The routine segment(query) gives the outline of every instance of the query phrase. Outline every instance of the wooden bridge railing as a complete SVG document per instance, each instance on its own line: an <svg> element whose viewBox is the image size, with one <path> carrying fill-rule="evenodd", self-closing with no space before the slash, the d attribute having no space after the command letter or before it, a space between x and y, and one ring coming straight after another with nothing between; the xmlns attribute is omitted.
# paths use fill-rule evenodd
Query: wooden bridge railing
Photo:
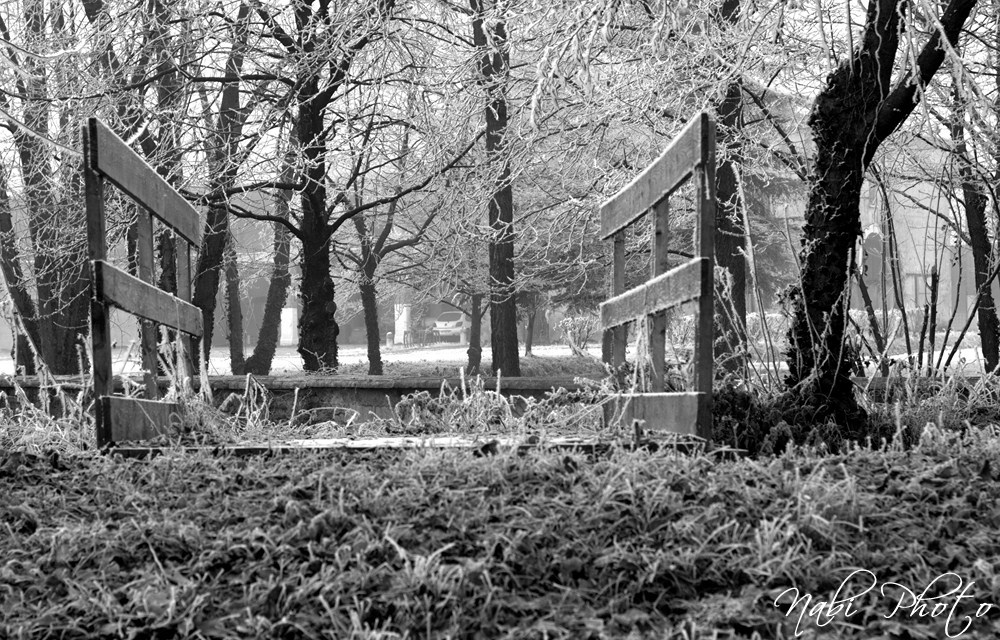
<svg viewBox="0 0 1000 640"><path fill-rule="evenodd" d="M198 339L203 333L201 311L191 303L191 245L200 245L200 223L197 211L150 166L109 128L95 117L83 124L84 172L88 245L91 273L91 327L96 436L98 447L126 440L142 440L154 437L179 418L179 406L175 403L157 401L159 394L156 378L158 366L157 324L177 329L175 373L180 376L191 376L191 360L183 333ZM109 304L141 318L141 348L145 380L145 399L128 398L112 394L112 357L109 318ZM104 185L107 180L138 203L136 263L137 278L115 267L108 261L104 204ZM176 234L176 268L177 296L162 290L153 284L153 225L150 213Z"/></svg>
<svg viewBox="0 0 1000 640"><path fill-rule="evenodd" d="M713 370L715 183L715 123L707 113L700 113L684 129L657 160L601 207L601 238L613 240L613 273L611 299L601 305L602 328L611 333L610 363L616 367L625 361L627 323L636 320L649 322L649 350L651 358L653 393L621 394L618 404L624 419L631 424L642 420L649 429L694 434L707 439L711 436L712 418L711 413ZM696 300L692 392L665 392L665 348L666 310ZM668 271L669 196L693 176L697 192L695 236L696 257ZM649 210L653 210L652 280L625 292L625 230Z"/></svg>

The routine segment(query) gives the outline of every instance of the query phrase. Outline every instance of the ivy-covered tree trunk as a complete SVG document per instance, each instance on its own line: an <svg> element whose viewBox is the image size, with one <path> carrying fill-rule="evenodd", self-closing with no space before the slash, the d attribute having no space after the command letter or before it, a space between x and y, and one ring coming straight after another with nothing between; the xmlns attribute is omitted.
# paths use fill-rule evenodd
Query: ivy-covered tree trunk
<svg viewBox="0 0 1000 640"><path fill-rule="evenodd" d="M737 169L738 145L735 139L737 128L740 124L742 89L738 80L729 83L725 97L717 109L719 130L719 146L727 148L728 152L717 170L716 258L717 264L729 273L728 307L717 314L720 333L723 339L716 342L716 354L722 367L730 371L742 370L745 360L742 346L746 335L746 234L748 230L744 227L736 173Z"/></svg>
<svg viewBox="0 0 1000 640"><path fill-rule="evenodd" d="M849 254L860 232L859 201L863 177L860 141L837 148L820 148L807 207L803 241L801 290L793 297L794 322L790 330L789 383L795 386L809 402L802 410L813 412L813 420L820 422L834 416L843 424L864 415L854 396L850 370L844 357L844 328ZM814 116L813 127L837 127L845 123L824 122Z"/></svg>
<svg viewBox="0 0 1000 640"><path fill-rule="evenodd" d="M869 0L861 44L830 76L817 98L809 120L816 147L800 255L802 278L799 289L791 295L793 321L789 331L788 383L791 389L788 417L791 422L812 427L831 419L849 430L846 435L861 435L866 415L854 396L849 363L850 354L843 340L850 255L861 232L859 204L864 175L880 144L906 120L919 100L918 89L928 84L946 57L942 37L953 45L976 0L950 0L939 19L942 30L934 30L915 61L905 56L906 68L891 82L902 29L901 17L909 4L900 0Z"/></svg>
<svg viewBox="0 0 1000 640"><path fill-rule="evenodd" d="M731 285L728 294L730 306L718 314L718 333L724 339L716 341L716 354L722 367L730 371L739 371L744 367L745 359L742 347L746 334L746 287L747 271L745 251L747 230L744 226L737 180L738 161L740 154L738 135L742 122L742 82L738 76L728 82L723 98L717 107L718 146L725 151L723 158L717 169L717 196L715 252L717 265L728 272ZM740 0L724 0L719 16L724 25L737 23L740 12Z"/></svg>

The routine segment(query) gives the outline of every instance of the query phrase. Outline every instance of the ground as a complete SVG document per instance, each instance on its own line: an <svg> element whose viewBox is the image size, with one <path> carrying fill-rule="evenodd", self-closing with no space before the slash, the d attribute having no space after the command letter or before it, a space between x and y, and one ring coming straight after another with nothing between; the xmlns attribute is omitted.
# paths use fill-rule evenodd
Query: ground
<svg viewBox="0 0 1000 640"><path fill-rule="evenodd" d="M763 638L996 638L1000 630L1000 556L997 551L1000 449L994 436L968 434L959 439L938 434L913 451L855 451L836 457L803 452L754 461L617 449L596 456L540 450L521 455L502 449L486 456L458 451L293 454L242 458L174 451L149 462L87 452L67 455L0 453L0 638L224 638L709 640Z"/></svg>
<svg viewBox="0 0 1000 640"><path fill-rule="evenodd" d="M443 368L453 365L448 371L448 375L456 375L455 369L467 363L466 347L449 343L419 347L405 347L399 346L383 350L382 355L387 374L400 375L414 375L415 368L411 366L423 363L433 363ZM342 373L367 373L367 351L364 345L345 345L340 348L339 355ZM278 348L272 367L272 374L302 372L302 360L294 346L283 346ZM114 374L140 373L141 363L138 351L129 352L127 347L113 349ZM231 374L228 348L219 347L212 350L208 375L227 375ZM521 360L557 358L567 358L572 355L566 345L545 345L534 347L532 356ZM0 375L11 375L15 372L10 353L0 352ZM587 349L596 363L600 358L600 347ZM485 349L483 365L485 369L489 364L489 351Z"/></svg>
<svg viewBox="0 0 1000 640"><path fill-rule="evenodd" d="M635 449L614 445L590 451L567 451L541 446L522 452L494 444L465 450L295 452L238 458L210 448L199 452L169 449L153 460L130 460L94 451L87 421L26 409L0 417L0 638L436 638L627 639L816 638L996 638L1000 629L1000 561L995 542L1000 532L1000 447L996 429L924 427L913 449L894 441L885 450L853 449L838 455L799 449L775 457L743 459L729 451L684 453L650 441ZM430 396L413 399L385 429L449 429L471 434L517 429L533 433L569 424L574 409L556 400L517 417L503 398L480 386L442 403ZM452 347L387 350L388 371L462 366L464 350ZM560 347L540 347L528 365L566 361L599 368L596 358L576 358ZM866 584L849 578L860 570L879 585L845 607L831 600ZM362 348L344 348L344 369L366 367ZM295 372L297 353L283 349L277 368ZM251 410L242 406L227 426L249 423ZM213 355L214 373L227 373L223 351ZM921 612L915 593L935 598ZM943 594L958 582L962 596Z"/></svg>

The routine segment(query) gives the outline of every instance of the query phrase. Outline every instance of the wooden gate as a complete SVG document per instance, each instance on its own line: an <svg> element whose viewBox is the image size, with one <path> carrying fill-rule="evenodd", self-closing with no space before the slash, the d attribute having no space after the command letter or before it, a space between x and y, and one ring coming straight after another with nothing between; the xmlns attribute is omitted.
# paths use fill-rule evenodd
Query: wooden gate
<svg viewBox="0 0 1000 640"><path fill-rule="evenodd" d="M690 121L659 158L601 207L601 238L613 240L613 274L610 300L601 304L602 328L610 333L611 350L605 357L616 367L625 361L627 323L637 320L648 322L649 348L652 370L652 392L619 395L616 412L630 425L642 420L649 429L689 434L710 439L712 423L711 409L713 373L714 310L713 306L715 203L715 123L704 111ZM665 392L665 346L666 310L696 300L692 390L687 392ZM696 186L695 258L668 271L669 196L693 176ZM649 208L653 210L652 257L652 280L625 292L625 230L643 216Z"/></svg>
<svg viewBox="0 0 1000 640"><path fill-rule="evenodd" d="M198 338L203 334L201 311L191 303L191 245L200 245L200 223L197 211L151 167L109 128L96 118L90 118L83 126L84 172L88 245L91 281L91 327L96 437L99 448L125 440L143 440L157 436L179 418L179 404L158 401L158 323L178 330L173 372L179 377L191 376L190 355L184 334ZM141 349L144 371L145 399L112 395L112 356L109 317L109 304L141 318ZM108 261L104 204L104 181L109 181L139 204L137 226L136 277L115 267ZM153 224L150 213L175 233L177 296L162 290L153 284Z"/></svg>

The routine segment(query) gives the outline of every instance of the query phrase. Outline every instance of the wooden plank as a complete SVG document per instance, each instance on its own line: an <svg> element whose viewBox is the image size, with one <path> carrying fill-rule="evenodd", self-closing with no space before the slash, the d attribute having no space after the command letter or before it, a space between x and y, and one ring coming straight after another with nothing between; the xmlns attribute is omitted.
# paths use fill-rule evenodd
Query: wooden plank
<svg viewBox="0 0 1000 640"><path fill-rule="evenodd" d="M629 440L575 441L569 440L558 442L523 443L509 447L501 443L494 445L490 442L481 442L460 449L472 450L471 455L491 455L493 445L499 450L515 450L519 455L534 450L554 450L589 455L626 451L647 450L658 450L663 447L668 447L680 453L696 452L700 455L710 455L722 460L735 460L746 456L746 451L721 448L716 450L708 449L698 442L693 442L691 438L680 437L672 439L636 441ZM327 453L350 454L355 453L360 454L391 450L386 448L372 448L310 445L300 446L240 444L227 444L214 446L160 446L144 447L130 446L109 448L107 452L113 455L131 459L151 459L168 452L181 452L190 454L234 457L288 455L321 455ZM419 447L423 449L444 449L441 447ZM406 449L397 447L397 451Z"/></svg>
<svg viewBox="0 0 1000 640"><path fill-rule="evenodd" d="M450 436L434 435L436 436L398 436L355 438L336 438L296 439L282 443L290 447L313 447L359 449L433 448L465 448L482 447L492 444L502 447L514 447L528 443L530 436L466 436L462 435ZM593 444L600 441L596 438L566 437L547 438L544 443L536 438L535 444L543 445L566 445Z"/></svg>
<svg viewBox="0 0 1000 640"><path fill-rule="evenodd" d="M666 310L695 299L702 293L702 284L706 278L711 278L711 260L704 258L695 258L653 279L601 304L602 327L606 329L618 326L656 312Z"/></svg>
<svg viewBox="0 0 1000 640"><path fill-rule="evenodd" d="M91 355L94 395L99 398L110 393L112 381L112 357L109 315L107 306L97 294L96 280L91 269L91 299L90 303L91 319L90 333L92 350ZM89 264L92 265L94 260L102 260L106 259L106 227L103 200L103 181L99 174L91 170L85 160L83 169L88 247ZM111 422L101 402L95 402L95 439L98 447L106 446L111 440ZM85 159L89 157L91 150L85 124L82 131L84 155Z"/></svg>
<svg viewBox="0 0 1000 640"><path fill-rule="evenodd" d="M130 196L147 208L163 222L193 244L200 244L200 218L196 209L165 180L137 153L101 121L96 118L90 118L87 123L90 151L88 158L90 168L97 170Z"/></svg>
<svg viewBox="0 0 1000 640"><path fill-rule="evenodd" d="M186 302L190 302L192 298L191 263L191 249L190 244L182 239L177 239L176 247L177 297ZM190 337L179 333L176 338L177 358L176 365L181 376L186 377L193 377L192 345Z"/></svg>
<svg viewBox="0 0 1000 640"><path fill-rule="evenodd" d="M578 437L557 437L533 442L526 436L498 436L494 437L456 436L430 436L422 437L349 438L295 440L266 444L231 444L215 446L165 447L115 447L109 452L131 458L144 458L158 455L168 450L177 450L235 456L331 452L358 453L389 450L436 449L459 449L472 450L481 455L489 455L500 449L523 451L534 449L548 449L567 450L588 453L613 449L632 449L644 446L630 441L611 441L598 438Z"/></svg>
<svg viewBox="0 0 1000 640"><path fill-rule="evenodd" d="M640 428L646 430L694 435L699 435L698 424L700 409L704 404L706 394L693 392L623 394L616 397L616 414L621 416L622 423L630 433L638 420Z"/></svg>
<svg viewBox="0 0 1000 640"><path fill-rule="evenodd" d="M618 367L625 361L627 332L625 326L604 329L602 333L602 361L613 367ZM613 244L611 260L612 266L611 281L609 287L609 297L613 297L625 291L625 232L618 232L613 238Z"/></svg>
<svg viewBox="0 0 1000 640"><path fill-rule="evenodd" d="M139 320L140 334L140 349L143 367L144 387L144 395L146 399L153 400L159 398L159 389L156 383L156 378L158 371L158 330L154 323L144 320ZM154 264L153 231L152 217L149 212L140 207L135 224L136 234L136 259L137 275L139 279L146 283L153 283Z"/></svg>
<svg viewBox="0 0 1000 640"><path fill-rule="evenodd" d="M700 166L695 172L696 186L698 190L697 205L698 222L696 239L702 259L708 263L701 279L695 329L693 390L707 394L705 404L700 411L698 436L711 439L712 421L712 390L714 379L714 248L716 211L715 138L715 127L710 118L702 130L702 156Z"/></svg>
<svg viewBox="0 0 1000 640"><path fill-rule="evenodd" d="M704 126L699 133L702 139L700 143L701 155L698 167L694 170L695 184L698 196L696 200L698 223L695 229L695 246L699 247L699 254L704 257L714 257L716 206L716 130L713 118L703 113Z"/></svg>
<svg viewBox="0 0 1000 640"><path fill-rule="evenodd" d="M606 239L634 222L650 208L666 197L686 179L703 157L701 145L704 139L703 131L709 122L707 113L701 113L692 119L659 157L632 181L601 206L601 238Z"/></svg>
<svg viewBox="0 0 1000 640"><path fill-rule="evenodd" d="M614 268L612 288L612 296L618 296L625 292L625 235L623 231L615 234L613 244L613 254ZM612 327L612 366L617 367L623 364L626 358L627 336L627 328L623 326Z"/></svg>
<svg viewBox="0 0 1000 640"><path fill-rule="evenodd" d="M116 396L104 396L100 400L111 420L112 428L111 440L115 442L148 440L171 432L172 425L180 423L180 404L161 402Z"/></svg>
<svg viewBox="0 0 1000 640"><path fill-rule="evenodd" d="M190 335L198 337L203 336L201 312L197 307L138 279L120 270L104 261L93 261L93 267L97 295L126 311L152 321L171 326Z"/></svg>
<svg viewBox="0 0 1000 640"><path fill-rule="evenodd" d="M669 270L668 255L669 225L669 199L665 199L653 207L652 224L651 276L655 277L661 275ZM666 391L665 380L666 311L660 311L649 315L649 352L652 370L652 391L657 392Z"/></svg>

